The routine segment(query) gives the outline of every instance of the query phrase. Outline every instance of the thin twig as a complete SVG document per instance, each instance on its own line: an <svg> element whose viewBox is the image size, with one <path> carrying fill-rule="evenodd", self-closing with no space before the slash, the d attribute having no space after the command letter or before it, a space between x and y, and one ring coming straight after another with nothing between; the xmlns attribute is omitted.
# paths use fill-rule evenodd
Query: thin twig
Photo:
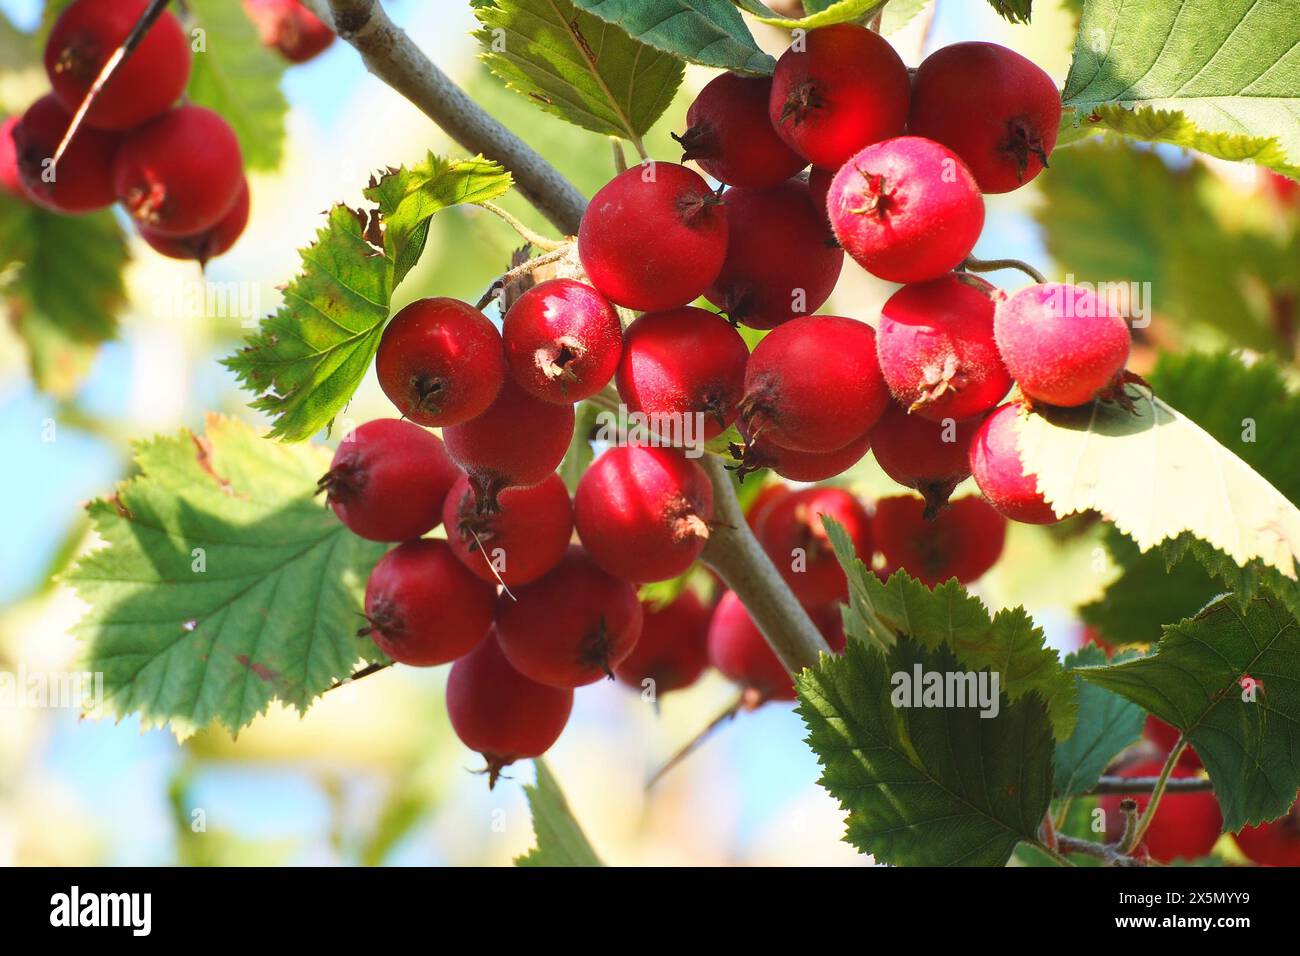
<svg viewBox="0 0 1300 956"><path fill-rule="evenodd" d="M1044 275L1032 266L1020 260L1007 258L983 260L971 256L963 261L957 268L973 272L988 272L1009 269L1014 269L1024 272L1040 284L1046 283L1047 280Z"/></svg>
<svg viewBox="0 0 1300 956"><path fill-rule="evenodd" d="M1170 753L1163 767L1149 801L1136 825L1135 831L1130 839L1124 841L1123 849L1131 851L1140 844L1155 815L1164 793L1171 774L1187 745L1186 739L1180 736Z"/></svg>
<svg viewBox="0 0 1300 956"><path fill-rule="evenodd" d="M1119 851L1116 846L1109 844L1100 844L1062 834L1058 836L1058 847L1063 854L1074 853L1090 856L1102 860L1109 866L1137 867L1146 865L1144 861L1132 858Z"/></svg>
<svg viewBox="0 0 1300 956"><path fill-rule="evenodd" d="M626 171L628 167L625 153L620 139L616 137L610 137L611 146L616 173L620 174Z"/></svg>
<svg viewBox="0 0 1300 956"><path fill-rule="evenodd" d="M1137 777L1102 776L1097 785L1087 793L1094 795L1113 794L1139 794L1152 792L1158 784L1160 778L1155 776ZM1166 781L1165 791L1172 793L1194 793L1212 790L1213 786L1211 779L1198 777L1173 778Z"/></svg>
<svg viewBox="0 0 1300 956"><path fill-rule="evenodd" d="M560 248L533 258L507 271L494 281L475 307L481 311L502 292L509 283L545 265L563 259L569 252L572 247L572 243L566 243Z"/></svg>
<svg viewBox="0 0 1300 956"><path fill-rule="evenodd" d="M329 692L386 669L392 666L392 662L386 663L373 663L362 668L343 680L336 682L327 688L324 692Z"/></svg>
<svg viewBox="0 0 1300 956"><path fill-rule="evenodd" d="M662 765L646 782L645 789L649 791L671 770L678 765L697 749L721 726L735 717L752 696L748 690L738 694L736 699L714 718L698 733Z"/></svg>
<svg viewBox="0 0 1300 956"><path fill-rule="evenodd" d="M486 201L478 204L483 208L497 216L509 225L522 238L528 243L544 251L551 252L564 248L568 243L564 240L555 240L545 237L529 228L516 217L496 204Z"/></svg>

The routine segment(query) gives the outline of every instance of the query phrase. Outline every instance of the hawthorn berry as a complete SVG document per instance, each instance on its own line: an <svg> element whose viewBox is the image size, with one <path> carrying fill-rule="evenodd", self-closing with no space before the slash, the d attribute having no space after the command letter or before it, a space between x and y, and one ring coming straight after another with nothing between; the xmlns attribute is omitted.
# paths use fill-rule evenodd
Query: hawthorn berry
<svg viewBox="0 0 1300 956"><path fill-rule="evenodd" d="M394 419L379 419L361 425L339 444L328 472L318 481L318 490L327 493L327 502L342 522L354 533L369 540L397 542L418 538L440 524L443 502L459 475L440 439L417 425Z"/></svg>
<svg viewBox="0 0 1300 956"><path fill-rule="evenodd" d="M710 302L724 311L730 320L758 329L771 329L795 317L813 313L832 295L845 257L828 232L824 216L817 212L806 184L796 180L789 180L768 189L733 187L724 194L728 217L727 254L720 274L705 295Z"/></svg>
<svg viewBox="0 0 1300 956"><path fill-rule="evenodd" d="M741 478L756 470L768 468L787 480L802 482L819 482L842 474L864 457L871 446L871 432L841 448L831 452L806 452L787 449L761 438L748 440L744 446L732 446L732 453L739 458L740 464L736 471Z"/></svg>
<svg viewBox="0 0 1300 956"><path fill-rule="evenodd" d="M733 326L715 313L692 307L643 314L626 329L624 349L615 380L619 396L629 410L666 420L684 421L686 416L702 415L703 434L695 437L706 440L719 434L735 420L744 390L745 368L750 355L747 345Z"/></svg>
<svg viewBox="0 0 1300 956"><path fill-rule="evenodd" d="M968 419L991 410L1006 395L1012 383L994 341L994 307L1000 293L979 277L952 273L936 279L903 287L885 303L877 330L877 353L882 374L895 399L912 414L935 421Z"/></svg>
<svg viewBox="0 0 1300 956"><path fill-rule="evenodd" d="M119 131L133 128L163 113L182 96L189 78L191 63L189 40L175 16L164 10L128 59L121 63L97 96L85 118L85 124L98 129ZM66 8L52 27L44 52L44 66L55 94L69 115L75 113L105 65L137 25L151 0L78 0ZM198 148L196 139L177 144L182 151Z"/></svg>
<svg viewBox="0 0 1300 956"><path fill-rule="evenodd" d="M1263 184L1266 190L1280 205L1294 209L1300 209L1300 181L1263 168Z"/></svg>
<svg viewBox="0 0 1300 956"><path fill-rule="evenodd" d="M682 162L695 161L706 174L728 185L761 188L775 186L799 172L807 163L778 136L767 115L772 85L771 77L746 76L729 72L718 75L704 87L688 109L686 117L688 128L681 137L673 136L683 147Z"/></svg>
<svg viewBox="0 0 1300 956"><path fill-rule="evenodd" d="M573 691L541 684L522 675L506 659L494 630L485 639L452 665L446 687L446 704L453 730L465 746L481 754L486 760L490 787L494 786L503 768L518 760L541 756L558 740L568 720L573 704Z"/></svg>
<svg viewBox="0 0 1300 956"><path fill-rule="evenodd" d="M1037 488L1037 475L1027 472L1020 454L1016 418L1020 413L1020 405L1006 404L993 411L981 424L969 445L969 469L987 502L1007 518L1021 523L1050 524L1061 520Z"/></svg>
<svg viewBox="0 0 1300 956"><path fill-rule="evenodd" d="M299 0L243 0L244 10L257 27L260 41L264 46L275 49L290 63L304 63L314 58L331 45L335 36L332 30Z"/></svg>
<svg viewBox="0 0 1300 956"><path fill-rule="evenodd" d="M183 237L172 237L158 234L145 227L139 227L138 232L150 247L161 254L174 259L198 261L202 265L228 251L243 233L250 215L250 196L246 180L233 207L211 228L195 235Z"/></svg>
<svg viewBox="0 0 1300 956"><path fill-rule="evenodd" d="M532 487L506 489L498 495L499 511L488 514L480 513L475 492L467 476L461 476L451 488L443 504L442 519L452 551L478 578L493 583L500 582L509 587L530 582L555 567L566 554L573 529L572 506L567 489L559 476L553 473Z"/></svg>
<svg viewBox="0 0 1300 956"><path fill-rule="evenodd" d="M821 518L825 516L833 519L844 528L859 555L869 560L873 550L871 519L857 498L844 489L832 487L814 487L792 492L768 506L756 531L759 541L800 602L806 606L824 605L847 597L847 579L837 559Z"/></svg>
<svg viewBox="0 0 1300 956"><path fill-rule="evenodd" d="M796 318L776 328L756 346L747 364L741 414L745 432L755 440L765 440L790 450L825 453L835 452L860 439L877 421L891 400L876 357L875 334L869 325L852 319L824 314Z"/></svg>
<svg viewBox="0 0 1300 956"><path fill-rule="evenodd" d="M21 117L13 114L0 123L0 189L14 197L27 200L27 194L23 187L18 165L17 147L13 135Z"/></svg>
<svg viewBox="0 0 1300 956"><path fill-rule="evenodd" d="M712 611L694 592L688 589L682 591L673 601L657 609L651 603L643 602L643 625L641 635L632 653L614 668L616 679L634 688L643 689L647 680L656 699L667 692L687 688L696 682L708 665L708 631Z"/></svg>
<svg viewBox="0 0 1300 956"><path fill-rule="evenodd" d="M1296 803L1281 819L1255 826L1247 826L1234 836L1243 853L1257 865L1300 867L1300 803Z"/></svg>
<svg viewBox="0 0 1300 956"><path fill-rule="evenodd" d="M1056 141L1062 110L1061 96L1050 76L1032 61L1003 46L986 42L959 42L939 48L922 62L914 79L908 125L910 133L940 142L960 155L984 193L1005 193L1031 181L1045 166Z"/></svg>
<svg viewBox="0 0 1300 956"><path fill-rule="evenodd" d="M516 383L538 399L560 404L572 404L599 392L613 377L623 350L623 332L618 316L609 302L592 287L572 279L560 278L543 282L529 289L510 307L503 320L502 335L507 363Z"/></svg>
<svg viewBox="0 0 1300 956"><path fill-rule="evenodd" d="M171 110L130 131L123 140L112 167L115 194L138 224L161 236L181 237L194 235L214 227L235 205L245 181L240 144L229 124L216 113L201 106L183 105Z"/></svg>
<svg viewBox="0 0 1300 956"><path fill-rule="evenodd" d="M891 403L869 435L875 458L883 471L895 482L920 492L925 502L927 513L932 516L945 505L956 486L970 476L970 444L979 427L979 420L934 422L908 413L896 403Z"/></svg>
<svg viewBox="0 0 1300 956"><path fill-rule="evenodd" d="M958 499L932 517L926 517L926 502L914 496L885 497L877 501L872 524L874 542L889 566L907 571L911 576L932 587L954 577L963 584L976 580L995 565L1003 550L1007 520L980 498L972 495Z"/></svg>
<svg viewBox="0 0 1300 956"><path fill-rule="evenodd" d="M843 23L807 32L802 43L791 46L780 58L774 71L769 107L770 121L784 141L813 165L836 169L867 145L902 134L907 119L911 85L906 66L888 42L878 34L859 25Z"/></svg>
<svg viewBox="0 0 1300 956"><path fill-rule="evenodd" d="M996 343L1005 366L1029 400L1068 407L1086 404L1096 398L1123 398L1122 375L1130 350L1130 334L1124 319L1111 311L1107 302L1085 287L1049 282L1024 288L997 305L994 322Z"/></svg>
<svg viewBox="0 0 1300 956"><path fill-rule="evenodd" d="M1221 836L1223 820L1218 802L1212 792L1177 793L1165 792L1162 797L1138 850L1145 849L1151 858L1163 863L1169 863L1176 859L1195 860L1206 856ZM1122 800L1129 798L1137 802L1139 815L1146 809L1150 794L1110 795L1098 797L1098 804L1105 814L1107 841L1117 841L1124 831L1124 816L1119 807ZM1163 760L1136 761L1118 770L1118 775L1124 777L1158 777L1162 771ZM1197 770L1177 765L1170 775L1175 779L1197 776Z"/></svg>
<svg viewBox="0 0 1300 956"><path fill-rule="evenodd" d="M769 510L777 502L793 492L792 488L784 482L775 482L765 485L745 508L745 515L747 523L757 537Z"/></svg>
<svg viewBox="0 0 1300 956"><path fill-rule="evenodd" d="M632 445L614 447L601 454L582 475L573 500L577 533L593 560L611 574L640 584L679 577L694 563L707 542L713 513L713 487L705 471L678 449Z"/></svg>
<svg viewBox="0 0 1300 956"><path fill-rule="evenodd" d="M603 676L613 677L613 670L632 653L641 633L644 615L633 585L604 571L583 549L572 545L560 563L544 576L515 590L515 601L505 600L498 607L496 625L501 647L510 663L525 676L550 686L571 688L593 683Z"/></svg>
<svg viewBox="0 0 1300 956"><path fill-rule="evenodd" d="M937 278L960 264L972 251L984 224L984 205L974 178L956 154L941 144L916 136L902 136L867 147L847 161L832 180L827 199L828 214L836 237L849 255L871 274L891 282L912 283Z"/></svg>
<svg viewBox="0 0 1300 956"><path fill-rule="evenodd" d="M704 293L717 277L725 258L727 239L727 214L723 202L696 172L674 163L652 162L621 172L595 194L579 225L578 250L582 265L592 284L613 303L640 311L658 311L684 306Z"/></svg>
<svg viewBox="0 0 1300 956"><path fill-rule="evenodd" d="M118 135L82 126L77 132L57 164L53 164L53 157L71 122L71 118L55 96L48 94L34 102L12 129L12 141L19 180L27 197L47 209L66 214L82 214L111 206L115 199L111 169L120 144Z"/></svg>
<svg viewBox="0 0 1300 956"><path fill-rule="evenodd" d="M398 312L384 329L376 355L376 370L381 388L405 418L435 428L459 425L483 414L497 397L507 376L507 364L500 333L481 311L454 298L438 297L416 300Z"/></svg>
<svg viewBox="0 0 1300 956"><path fill-rule="evenodd" d="M829 169L818 166L814 166L809 169L808 184L810 196L819 215L828 228L830 228L830 222L827 210L827 202L829 190L837 169Z"/></svg>
<svg viewBox="0 0 1300 956"><path fill-rule="evenodd" d="M794 700L796 696L793 679L770 646L737 595L727 590L714 610L708 630L708 655L710 663L727 678L742 687L756 691L763 700Z"/></svg>

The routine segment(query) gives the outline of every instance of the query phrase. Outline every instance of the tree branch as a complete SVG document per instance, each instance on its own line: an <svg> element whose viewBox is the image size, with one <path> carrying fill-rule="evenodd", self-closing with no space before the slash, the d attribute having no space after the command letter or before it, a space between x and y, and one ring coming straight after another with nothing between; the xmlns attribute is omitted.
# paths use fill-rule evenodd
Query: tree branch
<svg viewBox="0 0 1300 956"><path fill-rule="evenodd" d="M1088 792L1093 795L1110 794L1127 794L1150 793L1156 788L1160 778L1155 776L1137 777L1102 776L1097 785ZM1209 778L1193 777L1171 778L1166 781L1165 791L1172 793L1186 793L1203 792L1212 790L1212 782Z"/></svg>

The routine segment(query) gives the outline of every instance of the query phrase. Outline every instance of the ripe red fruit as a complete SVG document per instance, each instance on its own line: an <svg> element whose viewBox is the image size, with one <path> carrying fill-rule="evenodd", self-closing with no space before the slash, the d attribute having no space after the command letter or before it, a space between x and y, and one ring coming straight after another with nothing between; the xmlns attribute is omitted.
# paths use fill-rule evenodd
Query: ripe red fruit
<svg viewBox="0 0 1300 956"><path fill-rule="evenodd" d="M1263 183L1267 192L1273 196L1279 204L1296 209L1300 209L1300 181L1282 175L1266 169L1262 169L1263 177Z"/></svg>
<svg viewBox="0 0 1300 956"><path fill-rule="evenodd" d="M1151 741L1167 756L1181 737L1181 732L1176 728L1159 719L1153 715L1148 714L1146 720L1144 728L1144 736ZM1200 768L1202 764L1194 749L1189 745L1184 750L1179 760L1179 765L1195 768Z"/></svg>
<svg viewBox="0 0 1300 956"><path fill-rule="evenodd" d="M829 190L837 170L815 166L810 169L808 180L808 185L810 196L817 211L827 228L831 229L827 206L827 202Z"/></svg>
<svg viewBox="0 0 1300 956"><path fill-rule="evenodd" d="M479 513L476 496L467 476L460 477L447 494L442 508L442 519L453 552L477 577L492 583L500 582L509 587L530 582L555 567L566 553L573 530L572 506L567 489L558 475L551 474L539 484L525 488L508 488L499 494L499 512L488 514Z"/></svg>
<svg viewBox="0 0 1300 956"><path fill-rule="evenodd" d="M805 452L786 449L762 438L748 441L745 447L732 445L731 452L742 461L736 471L741 478L754 471L768 467L777 474L791 481L814 482L822 481L842 474L863 458L871 446L870 431L843 448L830 452Z"/></svg>
<svg viewBox="0 0 1300 956"><path fill-rule="evenodd" d="M911 496L884 497L877 502L872 526L875 545L883 554L888 565L902 569L925 584L932 587L954 577L963 584L976 580L996 564L1005 544L1006 519L980 498L972 496L960 498L931 518L925 518L926 505L922 499Z"/></svg>
<svg viewBox="0 0 1300 956"><path fill-rule="evenodd" d="M575 417L573 406L544 402L531 396L507 377L498 397L484 413L467 422L444 429L443 436L448 452L467 474L476 492L479 509L488 514L498 508L498 494L507 487L525 487L538 484L554 471L567 453L574 429Z"/></svg>
<svg viewBox="0 0 1300 956"><path fill-rule="evenodd" d="M927 282L904 286L885 303L877 330L877 352L882 373L895 399L911 413L937 422L949 418L960 420L980 415L995 407L1013 384L994 343L994 306L1001 294L985 281L974 276L952 273Z"/></svg>
<svg viewBox="0 0 1300 956"><path fill-rule="evenodd" d="M911 82L905 65L885 38L859 25L839 24L807 32L802 45L793 46L782 55L774 72L769 107L770 121L784 141L814 165L836 169L862 148L902 133L907 119Z"/></svg>
<svg viewBox="0 0 1300 956"><path fill-rule="evenodd" d="M650 603L643 603L644 622L641 635L631 655L614 669L618 681L638 689L651 689L656 699L668 692L685 688L694 684L708 665L708 630L712 611L691 590L683 590L675 600L656 611ZM653 682L650 688L644 688L643 681Z"/></svg>
<svg viewBox="0 0 1300 956"><path fill-rule="evenodd" d="M939 48L922 62L914 78L908 126L910 133L940 142L956 152L968 166L984 193L1005 193L1031 181L1045 166L1056 141L1062 110L1061 96L1050 76L1030 60L1005 47L988 42L961 42Z"/></svg>
<svg viewBox="0 0 1300 956"><path fill-rule="evenodd" d="M381 388L406 419L431 427L447 427L461 424L482 415L496 399L507 376L507 364L499 331L480 311L456 299L439 297L416 300L397 313L383 332L376 356L376 370Z"/></svg>
<svg viewBox="0 0 1300 956"><path fill-rule="evenodd" d="M792 678L753 621L744 605L733 591L727 591L715 609L708 629L708 655L710 663L727 678L743 687L757 691L764 700L794 700L796 695Z"/></svg>
<svg viewBox="0 0 1300 956"><path fill-rule="evenodd" d="M577 244L582 265L593 285L613 303L640 311L656 311L684 306L705 292L722 268L727 242L727 214L723 203L696 172L679 165L655 161L620 173L595 194L581 222Z"/></svg>
<svg viewBox="0 0 1300 956"><path fill-rule="evenodd" d="M363 424L341 442L333 458L329 471L318 481L318 490L327 492L327 501L341 521L358 536L377 541L404 541L417 538L440 524L443 501L459 475L438 437L413 424L393 419L380 419Z"/></svg>
<svg viewBox="0 0 1300 956"><path fill-rule="evenodd" d="M1086 404L1096 397L1122 397L1121 375L1129 355L1130 335L1124 319L1111 311L1106 301L1087 288L1058 283L1048 283L1024 288L997 305L994 323L996 342L1007 370L1031 400L1067 407Z"/></svg>
<svg viewBox="0 0 1300 956"><path fill-rule="evenodd" d="M503 321L502 337L510 373L523 389L539 399L560 404L572 404L599 392L613 377L623 350L623 332L618 316L608 301L590 286L566 277L543 282L527 290L509 309Z"/></svg>
<svg viewBox="0 0 1300 956"><path fill-rule="evenodd" d="M979 237L984 221L984 205L974 178L956 154L938 143L916 136L903 136L867 147L842 166L832 182L826 203L834 233L848 254L872 275L898 283L920 282L939 277L966 259Z"/></svg>
<svg viewBox="0 0 1300 956"><path fill-rule="evenodd" d="M505 658L494 631L487 638L452 666L446 686L446 702L452 728L465 746L486 758L490 786L494 785L502 769L517 760L542 756L562 734L572 709L573 691L539 684L516 671Z"/></svg>
<svg viewBox="0 0 1300 956"><path fill-rule="evenodd" d="M52 164L53 157L71 122L71 118L53 95L47 94L31 105L13 129L12 139L18 176L27 197L47 209L68 214L81 214L108 207L115 201L111 169L121 140L115 135L83 126L76 134L56 166Z"/></svg>
<svg viewBox="0 0 1300 956"><path fill-rule="evenodd" d="M768 512L775 503L794 491L785 482L774 482L763 487L750 502L745 509L746 522L757 536L760 530Z"/></svg>
<svg viewBox="0 0 1300 956"><path fill-rule="evenodd" d="M488 633L496 606L496 588L478 579L454 557L445 540L421 539L399 545L381 558L372 571L366 586L365 615L368 623L358 636L370 636L382 652L397 662L413 666L434 666L452 661L471 651Z"/></svg>
<svg viewBox="0 0 1300 956"><path fill-rule="evenodd" d="M993 411L981 424L970 444L969 453L970 470L982 494L994 508L1011 520L1033 524L1050 524L1061 520L1037 488L1037 475L1026 473L1020 454L1015 419L1019 412L1019 405L1006 404Z"/></svg>
<svg viewBox="0 0 1300 956"><path fill-rule="evenodd" d="M711 177L729 185L762 188L775 186L799 172L807 163L777 135L768 117L768 106L772 85L772 78L723 73L711 80L701 91L687 111L687 130L681 137L673 136L683 147L682 162L694 161Z"/></svg>
<svg viewBox="0 0 1300 956"><path fill-rule="evenodd" d="M576 491L574 503L576 531L592 558L609 573L639 583L667 580L683 574L699 556L708 540L713 511L713 488L704 470L677 449L639 446L619 446L604 452L583 474Z"/></svg>
<svg viewBox="0 0 1300 956"><path fill-rule="evenodd" d="M293 63L302 63L312 59L330 46L334 39L334 32L299 0L244 0L244 10L258 28L259 38L263 45L278 50L283 57Z"/></svg>
<svg viewBox="0 0 1300 956"><path fill-rule="evenodd" d="M14 197L26 200L28 197L23 187L19 171L17 149L13 134L20 120L19 116L13 115L0 122L0 189Z"/></svg>
<svg viewBox="0 0 1300 956"><path fill-rule="evenodd" d="M824 514L843 526L859 555L869 560L873 550L871 519L855 497L843 489L831 487L815 487L796 491L772 503L767 509L756 533L761 544L800 602L807 606L824 605L847 597L847 579L837 560L821 518Z"/></svg>
<svg viewBox="0 0 1300 956"><path fill-rule="evenodd" d="M138 224L162 236L184 237L200 233L216 225L234 207L244 183L242 152L234 132L220 115L201 106L185 105L169 111L126 134L112 167L115 194Z"/></svg>
<svg viewBox="0 0 1300 956"><path fill-rule="evenodd" d="M250 198L246 180L233 207L211 228L201 233L185 237L171 237L162 235L142 226L138 230L141 236L154 250L168 257L183 260L195 260L204 265L210 260L225 253L234 245L246 227L250 212Z"/></svg>
<svg viewBox="0 0 1300 956"><path fill-rule="evenodd" d="M928 513L932 515L945 505L956 486L970 476L970 444L980 425L979 420L934 422L908 413L900 406L892 402L869 435L876 461L889 477L901 485L917 490L924 498Z"/></svg>
<svg viewBox="0 0 1300 956"><path fill-rule="evenodd" d="M890 401L876 356L874 331L867 324L838 316L816 315L800 317L784 324L763 339L754 350L747 365L741 414L746 432L756 440L765 440L791 450L823 453L837 451L860 438L876 423Z"/></svg>
<svg viewBox="0 0 1300 956"><path fill-rule="evenodd" d="M1220 837L1223 820L1217 800L1212 792L1180 793L1165 792L1139 848L1145 847L1151 858L1167 864L1175 859L1195 860L1207 855ZM1119 808L1120 802L1128 797L1137 801L1139 816L1149 802L1149 794L1115 795L1099 796L1099 806L1105 813L1107 840L1113 842L1123 834L1124 817ZM1119 770L1118 775L1124 777L1156 777L1162 772L1163 762L1153 760L1133 763ZM1196 770L1180 766L1174 768L1171 777L1178 778L1196 776Z"/></svg>
<svg viewBox="0 0 1300 956"><path fill-rule="evenodd" d="M1300 866L1300 802L1292 807L1288 814L1275 821L1251 827L1246 827L1234 837L1242 851L1256 864L1270 866Z"/></svg>
<svg viewBox="0 0 1300 956"><path fill-rule="evenodd" d="M85 123L97 129L124 130L138 126L167 110L183 94L190 74L190 52L188 39L175 16L164 10L129 58L120 64L87 113ZM127 38L149 5L149 0L78 0L65 10L53 27L44 52L44 65L55 94L69 114L75 113L105 64ZM181 145L182 150L195 148L195 141Z"/></svg>
<svg viewBox="0 0 1300 956"><path fill-rule="evenodd" d="M510 663L525 676L551 686L572 688L595 682L603 676L613 677L613 669L630 655L642 631L643 613L634 586L603 571L582 548L572 546L559 565L539 579L516 590L516 601L504 600L498 608L497 627L501 647Z"/></svg>
<svg viewBox="0 0 1300 956"><path fill-rule="evenodd" d="M807 185L797 180L790 180L768 189L734 187L724 194L728 212L728 239L726 256L720 275L705 294L709 301L726 313L730 320L758 329L771 329L795 317L814 313L832 294L843 264L844 253L834 242L811 199Z"/></svg>

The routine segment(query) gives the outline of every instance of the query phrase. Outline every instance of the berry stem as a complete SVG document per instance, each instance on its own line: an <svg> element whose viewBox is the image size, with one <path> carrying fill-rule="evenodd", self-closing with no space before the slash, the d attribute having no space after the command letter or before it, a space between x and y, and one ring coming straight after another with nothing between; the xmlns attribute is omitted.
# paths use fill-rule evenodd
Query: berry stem
<svg viewBox="0 0 1300 956"><path fill-rule="evenodd" d="M1160 777L1131 777L1103 776L1095 787L1088 793L1092 795L1140 793L1152 793L1160 781ZM1212 781L1206 777L1167 778L1164 789L1170 793L1189 793L1212 791Z"/></svg>
<svg viewBox="0 0 1300 956"><path fill-rule="evenodd" d="M681 763L696 750L721 726L735 717L738 712L745 706L749 692L744 690L700 731L669 758L646 782L645 789L648 793L670 771Z"/></svg>
<svg viewBox="0 0 1300 956"><path fill-rule="evenodd" d="M1014 269L1024 272L1041 285L1047 282L1046 277L1034 267L1023 261L1009 258L984 260L970 256L957 266L958 270L964 270L974 272L989 272L1007 269Z"/></svg>
<svg viewBox="0 0 1300 956"><path fill-rule="evenodd" d="M1180 736L1165 762L1156 784L1151 793L1151 797L1136 825L1132 834L1126 834L1127 839L1122 842L1122 849L1129 852L1140 844L1155 815L1173 770L1187 745L1186 739Z"/></svg>
<svg viewBox="0 0 1300 956"><path fill-rule="evenodd" d="M553 240L545 237L529 228L517 218L493 202L485 201L480 203L481 207L497 216L509 225L522 238L530 244L546 252L553 252L563 248L568 244L563 240Z"/></svg>

